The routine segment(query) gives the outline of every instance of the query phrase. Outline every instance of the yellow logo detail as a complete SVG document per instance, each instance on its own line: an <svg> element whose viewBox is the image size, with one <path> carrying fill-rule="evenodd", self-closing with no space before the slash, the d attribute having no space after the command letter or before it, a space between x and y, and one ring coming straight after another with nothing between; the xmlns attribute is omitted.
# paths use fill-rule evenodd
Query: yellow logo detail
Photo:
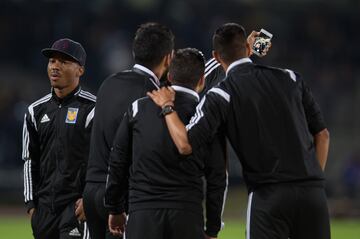
<svg viewBox="0 0 360 239"><path fill-rule="evenodd" d="M78 108L68 108L67 116L66 119L66 123L73 124L77 123L76 122L78 112Z"/></svg>

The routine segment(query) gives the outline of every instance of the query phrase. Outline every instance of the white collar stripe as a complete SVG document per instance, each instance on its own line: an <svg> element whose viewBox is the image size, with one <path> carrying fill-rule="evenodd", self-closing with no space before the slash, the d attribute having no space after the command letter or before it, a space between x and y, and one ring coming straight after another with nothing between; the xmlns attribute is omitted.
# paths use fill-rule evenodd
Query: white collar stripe
<svg viewBox="0 0 360 239"><path fill-rule="evenodd" d="M81 90L81 92L80 93L85 95L89 95L88 96L96 99L96 96L91 93L87 91Z"/></svg>
<svg viewBox="0 0 360 239"><path fill-rule="evenodd" d="M87 95L80 93L78 96L89 100L95 102L96 102L96 98L90 97Z"/></svg>
<svg viewBox="0 0 360 239"><path fill-rule="evenodd" d="M195 91L188 88L182 87L183 86L172 85L174 86L170 86L176 91L187 93L193 95L195 98L196 96L197 101L201 100L200 99L199 96Z"/></svg>
<svg viewBox="0 0 360 239"><path fill-rule="evenodd" d="M228 69L227 67L226 75L228 75L229 71L236 66L241 64L248 63L252 63L251 59L249 58L242 58L238 60L237 60L229 65Z"/></svg>
<svg viewBox="0 0 360 239"><path fill-rule="evenodd" d="M136 64L132 67L138 69L152 76L156 83L158 87L159 85L160 87L160 81L156 75L155 75L153 71L152 71L146 67L139 64Z"/></svg>

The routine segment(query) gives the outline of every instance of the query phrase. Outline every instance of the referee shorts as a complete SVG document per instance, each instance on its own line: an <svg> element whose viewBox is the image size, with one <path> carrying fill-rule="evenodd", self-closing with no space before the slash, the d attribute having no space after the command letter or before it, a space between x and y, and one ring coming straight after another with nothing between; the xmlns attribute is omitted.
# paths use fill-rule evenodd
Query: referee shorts
<svg viewBox="0 0 360 239"><path fill-rule="evenodd" d="M176 209L148 209L146 210L141 210L130 212L126 228L126 239L186 239L204 239L204 233L203 216L189 211Z"/></svg>
<svg viewBox="0 0 360 239"><path fill-rule="evenodd" d="M249 194L247 213L246 234L246 239L330 239L330 232L329 217L326 197L324 187L302 186L291 184L275 184L262 187Z"/></svg>

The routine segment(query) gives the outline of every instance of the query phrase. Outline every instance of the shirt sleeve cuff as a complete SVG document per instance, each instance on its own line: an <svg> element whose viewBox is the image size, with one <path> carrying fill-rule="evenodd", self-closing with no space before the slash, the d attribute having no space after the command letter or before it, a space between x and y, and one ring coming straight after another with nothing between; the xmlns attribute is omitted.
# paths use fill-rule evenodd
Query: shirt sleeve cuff
<svg viewBox="0 0 360 239"><path fill-rule="evenodd" d="M121 214L125 212L126 212L125 207L121 205L114 206L106 205L105 206L107 209L109 214L116 215Z"/></svg>

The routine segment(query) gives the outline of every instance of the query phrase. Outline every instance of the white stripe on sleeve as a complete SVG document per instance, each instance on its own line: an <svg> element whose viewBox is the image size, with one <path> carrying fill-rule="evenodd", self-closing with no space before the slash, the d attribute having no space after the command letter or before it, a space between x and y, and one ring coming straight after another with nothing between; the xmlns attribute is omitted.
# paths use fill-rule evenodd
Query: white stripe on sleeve
<svg viewBox="0 0 360 239"><path fill-rule="evenodd" d="M29 135L27 127L26 118L27 115L25 113L24 120L23 128L23 132L22 137L23 135L22 144L22 159L25 160L28 156L28 152L29 140L28 142Z"/></svg>
<svg viewBox="0 0 360 239"><path fill-rule="evenodd" d="M132 105L133 117L135 117L138 112L138 100L137 100L133 102Z"/></svg>
<svg viewBox="0 0 360 239"><path fill-rule="evenodd" d="M95 107L93 107L93 108L88 115L86 119L85 127L86 129L92 120L94 116L95 111Z"/></svg>
<svg viewBox="0 0 360 239"><path fill-rule="evenodd" d="M32 183L31 166L31 160L29 159L25 161L24 166L24 192L25 202L27 202L33 200L33 190Z"/></svg>
<svg viewBox="0 0 360 239"><path fill-rule="evenodd" d="M223 214L225 207L226 200L227 196L228 188L228 171L226 171L226 186L224 191L223 200L221 215L221 227L219 228L223 229L225 225L225 224L222 220Z"/></svg>
<svg viewBox="0 0 360 239"><path fill-rule="evenodd" d="M194 125L198 123L198 121L202 118L203 114L202 108L204 104L206 99L206 95L205 95L197 106L196 108L196 112L195 114L191 119L188 125L186 125L186 130L189 131Z"/></svg>
<svg viewBox="0 0 360 239"><path fill-rule="evenodd" d="M230 102L230 95L226 92L223 90L219 88L213 87L215 88L210 89L208 92L208 93L212 92L217 94L224 98L227 102Z"/></svg>
<svg viewBox="0 0 360 239"><path fill-rule="evenodd" d="M296 73L295 75L294 71L287 69L284 70L287 71L289 74L291 78L295 83L297 79L296 78Z"/></svg>
<svg viewBox="0 0 360 239"><path fill-rule="evenodd" d="M253 193L252 191L249 195L248 200L247 214L246 223L246 239L250 239L250 233L251 215L252 201L253 197Z"/></svg>

